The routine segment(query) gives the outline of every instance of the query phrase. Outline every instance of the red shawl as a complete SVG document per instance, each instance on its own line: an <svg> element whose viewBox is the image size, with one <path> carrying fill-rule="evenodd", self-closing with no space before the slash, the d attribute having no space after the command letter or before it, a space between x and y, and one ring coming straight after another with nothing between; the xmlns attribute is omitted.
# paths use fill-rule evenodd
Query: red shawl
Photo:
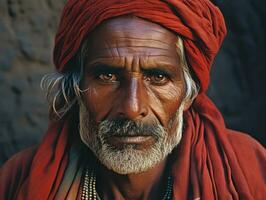
<svg viewBox="0 0 266 200"><path fill-rule="evenodd" d="M208 0L115 0L68 0L64 9L55 41L54 60L57 70L63 72L66 65L76 54L82 42L89 32L106 19L127 14L134 15L159 24L173 31L183 38L188 63L198 79L201 89L200 93L189 110L185 114L184 134L180 145L178 146L176 160L172 170L174 181L173 195L175 200L194 199L198 197L202 199L248 199L261 200L266 198L266 188L265 184L266 174L266 160L265 149L249 137L226 129L222 116L210 99L204 94L209 84L209 75L212 62L224 38L226 31L224 20L220 11ZM14 158L5 165L1 171L0 178L6 184L0 185L0 199L7 199L12 196L22 200L53 199L57 192L68 164L68 158L70 142L69 119L58 122L51 122L45 138L39 147L34 152L30 151ZM16 170L16 175L10 175L11 168L17 168L13 166L18 163L18 159L22 166ZM22 161L25 157L29 162Z"/></svg>

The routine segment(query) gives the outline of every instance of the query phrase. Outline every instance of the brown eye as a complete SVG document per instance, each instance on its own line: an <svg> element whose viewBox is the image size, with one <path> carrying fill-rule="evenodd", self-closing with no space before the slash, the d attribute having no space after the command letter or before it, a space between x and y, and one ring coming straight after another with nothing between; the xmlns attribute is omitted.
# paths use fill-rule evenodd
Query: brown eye
<svg viewBox="0 0 266 200"><path fill-rule="evenodd" d="M168 80L169 80L167 76L163 74L156 74L151 76L150 75L150 79L151 83L159 85L162 85L168 82Z"/></svg>
<svg viewBox="0 0 266 200"><path fill-rule="evenodd" d="M105 82L113 82L117 81L117 76L115 74L111 73L107 73L105 74L101 74L98 76L100 80L104 81Z"/></svg>
<svg viewBox="0 0 266 200"><path fill-rule="evenodd" d="M165 76L161 74L157 74L159 75L155 75L152 77L155 82L159 82L164 80L165 78Z"/></svg>

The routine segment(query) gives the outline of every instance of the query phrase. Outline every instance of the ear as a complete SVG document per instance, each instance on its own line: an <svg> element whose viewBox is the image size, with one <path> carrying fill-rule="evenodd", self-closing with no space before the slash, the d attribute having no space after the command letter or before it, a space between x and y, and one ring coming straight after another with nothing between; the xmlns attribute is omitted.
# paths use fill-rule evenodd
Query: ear
<svg viewBox="0 0 266 200"><path fill-rule="evenodd" d="M188 99L190 100L186 100L184 104L184 111L187 111L191 106L193 102L193 99Z"/></svg>

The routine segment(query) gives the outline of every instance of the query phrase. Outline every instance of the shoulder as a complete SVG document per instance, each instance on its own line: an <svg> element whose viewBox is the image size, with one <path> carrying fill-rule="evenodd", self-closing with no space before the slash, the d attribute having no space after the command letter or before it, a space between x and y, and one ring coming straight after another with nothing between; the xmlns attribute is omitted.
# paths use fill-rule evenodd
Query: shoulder
<svg viewBox="0 0 266 200"><path fill-rule="evenodd" d="M259 199L264 199L266 192L266 186L265 188L266 180L266 151L264 147L252 137L246 134L235 131L230 130L228 136L231 144L236 156L237 161L249 185L251 192Z"/></svg>
<svg viewBox="0 0 266 200"><path fill-rule="evenodd" d="M254 156L259 156L261 159L262 157L265 163L266 160L266 152L264 147L256 140L247 134L232 130L229 130L228 138L233 148L236 153L241 154L246 157L246 156L254 154Z"/></svg>
<svg viewBox="0 0 266 200"><path fill-rule="evenodd" d="M20 183L25 179L29 172L32 160L36 151L37 147L31 147L29 148L24 150L16 154L9 159L0 169L0 199L12 199L10 195L14 195L15 192L17 187L19 187ZM6 197L4 198L1 197Z"/></svg>
<svg viewBox="0 0 266 200"><path fill-rule="evenodd" d="M231 130L229 130L229 135L228 133L229 140L235 153L239 159L239 163L244 162L249 165L260 165L264 166L265 169L266 165L266 151L264 147L257 141L253 138L247 134ZM253 161L255 163L249 163Z"/></svg>
<svg viewBox="0 0 266 200"><path fill-rule="evenodd" d="M22 172L26 168L29 166L36 151L37 147L30 147L12 156L0 169L0 177L2 177L3 173L3 172L12 171L12 173L17 172Z"/></svg>

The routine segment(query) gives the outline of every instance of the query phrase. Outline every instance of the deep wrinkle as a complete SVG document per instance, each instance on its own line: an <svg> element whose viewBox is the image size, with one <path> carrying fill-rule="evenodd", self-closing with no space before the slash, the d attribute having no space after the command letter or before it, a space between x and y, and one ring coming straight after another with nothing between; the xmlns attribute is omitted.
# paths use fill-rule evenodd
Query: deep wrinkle
<svg viewBox="0 0 266 200"><path fill-rule="evenodd" d="M163 73L165 73L170 77L174 77L178 71L173 69L176 67L168 64L170 63L160 62L152 62L151 59L148 62L147 59L140 58L139 61L140 71L145 74L146 72L146 74L150 72L155 71ZM100 58L94 60L85 66L87 66L87 69L90 68L90 71L86 70L86 73L104 72L106 71L121 72L124 70L122 66L124 65L118 65L115 61L114 63L112 58L112 60L104 58ZM151 65L153 66L147 66L147 63L150 62L154 63ZM128 71L129 73L131 72L129 71Z"/></svg>

